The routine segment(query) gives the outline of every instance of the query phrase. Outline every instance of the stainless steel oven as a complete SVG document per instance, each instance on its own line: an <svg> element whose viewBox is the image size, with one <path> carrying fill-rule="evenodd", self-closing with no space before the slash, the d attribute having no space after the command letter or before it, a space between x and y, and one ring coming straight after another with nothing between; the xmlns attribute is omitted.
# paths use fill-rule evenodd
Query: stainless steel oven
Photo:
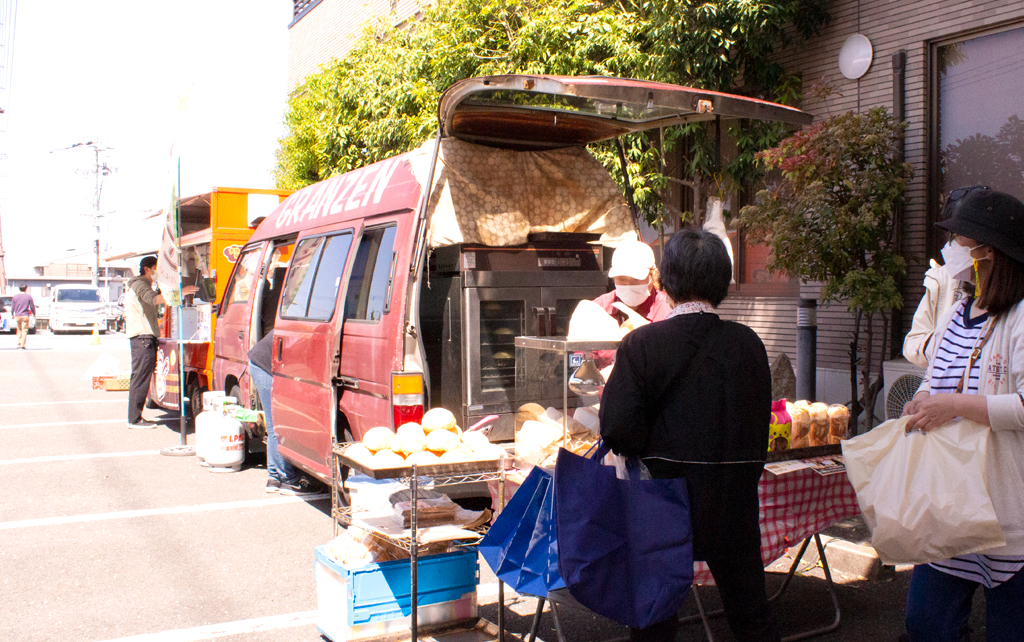
<svg viewBox="0 0 1024 642"><path fill-rule="evenodd" d="M515 388L515 336L565 336L573 310L580 300L596 298L608 290L608 278L602 267L602 248L577 235L565 235L572 238L535 242L513 247L493 247L474 245L458 245L435 249L431 257L429 280L421 295L421 324L429 371L431 406L442 406L454 412L464 428L489 415L498 415L491 433L492 441L514 440Z"/></svg>

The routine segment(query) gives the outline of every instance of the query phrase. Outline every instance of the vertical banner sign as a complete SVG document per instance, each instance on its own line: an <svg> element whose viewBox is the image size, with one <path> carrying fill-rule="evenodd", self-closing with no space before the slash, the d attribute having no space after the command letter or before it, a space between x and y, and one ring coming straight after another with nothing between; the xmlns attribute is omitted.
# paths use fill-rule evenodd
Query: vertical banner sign
<svg viewBox="0 0 1024 642"><path fill-rule="evenodd" d="M179 204L178 193L179 157L176 144L172 144L169 170L169 199L165 207L166 215L158 257L156 277L161 292L167 304L175 307L181 305L180 284L181 280L180 269L180 250L178 234L179 226Z"/></svg>

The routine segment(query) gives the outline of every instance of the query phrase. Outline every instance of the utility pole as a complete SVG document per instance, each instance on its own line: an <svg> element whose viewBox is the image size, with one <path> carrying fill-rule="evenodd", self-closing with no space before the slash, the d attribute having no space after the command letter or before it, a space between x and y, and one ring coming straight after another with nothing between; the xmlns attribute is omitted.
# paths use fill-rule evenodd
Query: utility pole
<svg viewBox="0 0 1024 642"><path fill-rule="evenodd" d="M105 162L101 163L100 158L100 153L112 149L103 147L97 142L89 141L82 143L76 143L59 151L69 150L80 147L89 147L94 151L95 159L95 186L93 224L95 236L94 241L94 266L92 283L94 287L99 287L100 230L102 177L108 175L114 171Z"/></svg>

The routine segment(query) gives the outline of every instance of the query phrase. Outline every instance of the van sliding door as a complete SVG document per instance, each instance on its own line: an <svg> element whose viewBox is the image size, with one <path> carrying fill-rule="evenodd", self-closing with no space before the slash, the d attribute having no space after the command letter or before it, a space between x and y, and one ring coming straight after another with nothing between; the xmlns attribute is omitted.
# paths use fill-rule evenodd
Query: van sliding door
<svg viewBox="0 0 1024 642"><path fill-rule="evenodd" d="M333 321L339 293L349 259L353 236L352 229L317 236L301 238L295 248L283 286L272 346L273 385L272 392L272 417L281 452L294 462L321 476L329 476L330 472L324 454L330 451L333 417L335 412L332 384L332 358L337 341Z"/></svg>
<svg viewBox="0 0 1024 642"><path fill-rule="evenodd" d="M247 336L250 323L250 300L255 294L254 288L261 263L260 259L265 246L261 244L245 248L237 260L233 276L225 290L220 307L214 335L214 352L217 357L235 362L239 372L248 362L249 341ZM219 379L215 385L223 385L223 379ZM237 400L244 404L245 400Z"/></svg>

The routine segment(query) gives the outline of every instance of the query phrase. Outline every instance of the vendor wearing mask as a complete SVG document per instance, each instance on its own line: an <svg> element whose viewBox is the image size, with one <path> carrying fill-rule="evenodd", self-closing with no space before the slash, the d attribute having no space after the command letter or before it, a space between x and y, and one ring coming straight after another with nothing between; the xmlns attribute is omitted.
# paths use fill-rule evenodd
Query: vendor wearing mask
<svg viewBox="0 0 1024 642"><path fill-rule="evenodd" d="M614 250L609 276L615 284L615 290L593 300L620 323L626 321L626 315L612 304L620 302L652 322L662 320L672 309L667 300L666 296L655 288L654 281L655 260L654 253L648 245L640 241L630 240L622 243Z"/></svg>

